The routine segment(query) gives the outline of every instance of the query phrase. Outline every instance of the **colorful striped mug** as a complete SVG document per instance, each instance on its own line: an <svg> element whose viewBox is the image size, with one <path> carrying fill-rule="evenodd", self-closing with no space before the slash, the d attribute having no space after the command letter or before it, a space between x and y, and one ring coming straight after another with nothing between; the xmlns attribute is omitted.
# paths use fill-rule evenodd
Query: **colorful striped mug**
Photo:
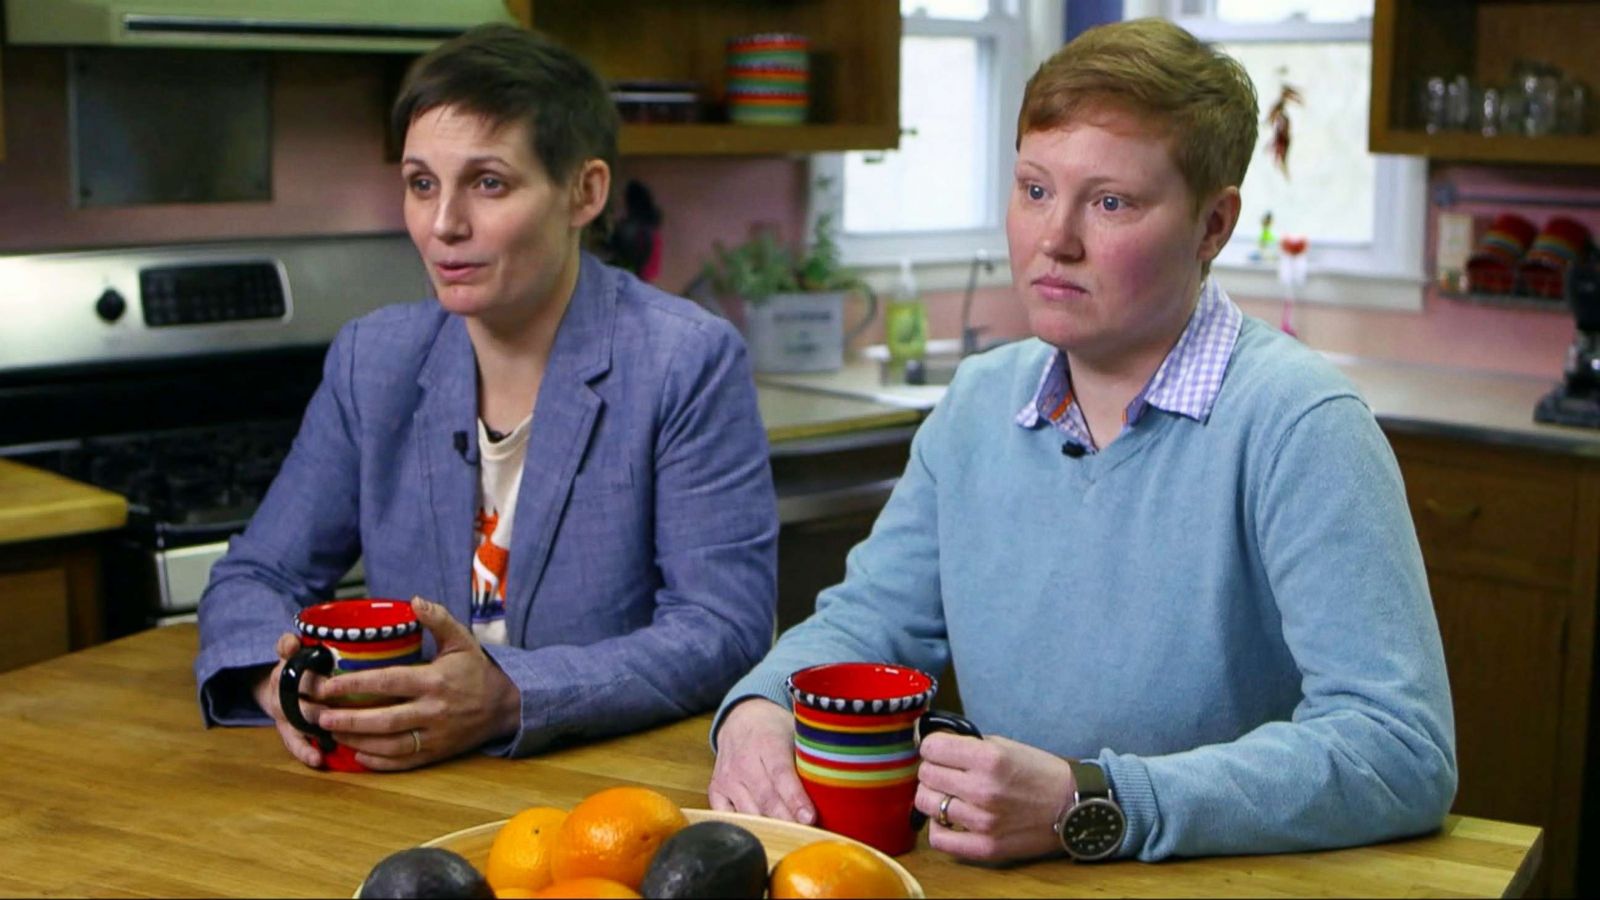
<svg viewBox="0 0 1600 900"><path fill-rule="evenodd" d="M355 759L355 750L335 742L331 733L306 719L299 704L301 680L307 671L327 676L397 665L419 664L422 654L422 629L409 602L394 600L368 599L347 599L315 605L298 611L293 625L302 646L285 665L279 681L279 702L290 724L317 742L329 770L363 773L367 768ZM392 699L381 695L354 695L338 699L338 707L369 707L387 705Z"/></svg>
<svg viewBox="0 0 1600 900"><path fill-rule="evenodd" d="M786 680L795 719L795 765L803 785L816 808L819 827L856 839L894 856L910 851L926 818L914 809L921 736L938 729L981 738L978 728L960 714L929 710L938 685L934 677L913 668L875 663L849 662L820 665L797 671Z"/></svg>

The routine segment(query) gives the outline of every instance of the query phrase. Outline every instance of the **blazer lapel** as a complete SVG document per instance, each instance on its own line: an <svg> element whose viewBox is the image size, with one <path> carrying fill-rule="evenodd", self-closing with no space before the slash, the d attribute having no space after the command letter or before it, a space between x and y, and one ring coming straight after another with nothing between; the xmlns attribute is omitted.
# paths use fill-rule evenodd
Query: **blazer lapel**
<svg viewBox="0 0 1600 900"><path fill-rule="evenodd" d="M432 566L436 580L434 600L444 604L458 621L470 625L470 570L475 543L474 524L478 469L466 460L477 458L477 378L475 356L462 319L448 315L417 379L424 392L414 416L414 434L427 506L433 518L437 559Z"/></svg>
<svg viewBox="0 0 1600 900"><path fill-rule="evenodd" d="M565 508L604 401L589 385L609 370L618 276L593 257L583 253L578 283L558 329L535 408L516 509L513 541L516 546L509 559L507 631L514 641L524 632ZM510 602L514 596L523 602Z"/></svg>

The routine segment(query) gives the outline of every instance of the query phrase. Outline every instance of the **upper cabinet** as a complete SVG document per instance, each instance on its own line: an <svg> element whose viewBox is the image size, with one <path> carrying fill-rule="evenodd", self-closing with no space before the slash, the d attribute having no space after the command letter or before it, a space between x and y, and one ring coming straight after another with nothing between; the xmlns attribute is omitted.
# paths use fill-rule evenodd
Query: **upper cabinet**
<svg viewBox="0 0 1600 900"><path fill-rule="evenodd" d="M6 145L5 136L4 95L3 74L0 74L0 162L4 161L6 156L5 149ZM0 64L0 73L3 73L3 64ZM3 55L3 51L0 51L0 55Z"/></svg>
<svg viewBox="0 0 1600 900"><path fill-rule="evenodd" d="M608 81L657 81L694 83L702 99L703 121L689 124L624 124L620 139L623 155L711 155L797 153L896 148L899 134L899 53L901 25L898 0L676 0L666 3L637 0L507 0L507 7L524 22L548 34L587 58ZM805 125L731 124L720 113L726 87L727 40L744 34L794 32L809 39L810 111Z"/></svg>
<svg viewBox="0 0 1600 900"><path fill-rule="evenodd" d="M1376 0L1372 38L1373 61L1370 112L1370 148L1372 152L1420 155L1443 160L1600 166L1600 99L1600 0ZM1514 123L1519 117L1504 115L1505 105L1521 103L1525 95L1513 74L1557 70L1571 83L1581 84L1587 134L1548 133L1531 136L1507 127L1486 135L1482 126L1486 106ZM1551 77L1539 89L1539 103L1572 104L1561 82ZM1451 127L1465 111L1466 129ZM1486 104L1482 93L1486 87L1496 91ZM1457 76L1466 76L1466 83L1450 88ZM1429 98L1429 79L1435 79L1433 99ZM1444 126L1429 132L1430 119Z"/></svg>

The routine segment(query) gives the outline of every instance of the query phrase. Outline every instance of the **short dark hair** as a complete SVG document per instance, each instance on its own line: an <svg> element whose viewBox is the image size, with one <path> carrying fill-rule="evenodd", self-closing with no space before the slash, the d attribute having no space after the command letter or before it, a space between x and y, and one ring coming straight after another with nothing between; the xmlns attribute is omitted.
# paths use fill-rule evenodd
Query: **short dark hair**
<svg viewBox="0 0 1600 900"><path fill-rule="evenodd" d="M406 132L416 117L436 108L450 106L478 114L499 127L525 121L531 130L536 155L552 180L565 181L584 160L599 159L615 170L620 119L604 81L584 59L542 34L505 24L489 24L474 28L432 50L410 65L392 109L389 123L397 146L403 145Z"/></svg>

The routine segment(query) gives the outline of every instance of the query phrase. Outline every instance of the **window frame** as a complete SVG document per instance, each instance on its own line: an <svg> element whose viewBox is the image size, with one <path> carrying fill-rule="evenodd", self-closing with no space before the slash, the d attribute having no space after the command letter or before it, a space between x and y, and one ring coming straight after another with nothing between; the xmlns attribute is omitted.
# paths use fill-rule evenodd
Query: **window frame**
<svg viewBox="0 0 1600 900"><path fill-rule="evenodd" d="M982 118L991 136L991 159L986 172L989 222L984 228L866 233L843 231L845 156L841 153L813 154L810 161L808 233L820 215L830 214L841 227L837 235L842 263L865 273L870 281L886 283L902 259L910 259L916 267L919 285L922 289L952 287L965 279L970 262L979 254L999 263L1007 258L1004 223L1009 184L1016 159L1012 139L1016 112L1027 78L1042 58L1060 45L1060 11L1055 0L990 0L990 13L980 20L939 19L922 13L903 16L902 37L927 36L973 37L988 42L989 83L981 90ZM996 271L980 283L1001 284L1010 283L1003 266L996 266ZM1049 32L1043 40L1036 39L1040 30Z"/></svg>
<svg viewBox="0 0 1600 900"><path fill-rule="evenodd" d="M1373 240L1369 243L1312 243L1307 256L1310 277L1301 298L1340 305L1421 311L1425 278L1423 268L1427 207L1427 162L1420 157L1374 154ZM1214 19L1215 0L1158 0L1155 10L1128 8L1128 14L1161 13L1206 43L1371 41L1371 18L1349 22L1313 22L1295 19L1274 23L1233 23ZM1249 255L1255 244L1254 231L1243 222L1213 264L1213 269L1236 293L1272 296L1281 294L1275 264L1250 261ZM1200 5L1204 15L1185 14L1185 8Z"/></svg>

